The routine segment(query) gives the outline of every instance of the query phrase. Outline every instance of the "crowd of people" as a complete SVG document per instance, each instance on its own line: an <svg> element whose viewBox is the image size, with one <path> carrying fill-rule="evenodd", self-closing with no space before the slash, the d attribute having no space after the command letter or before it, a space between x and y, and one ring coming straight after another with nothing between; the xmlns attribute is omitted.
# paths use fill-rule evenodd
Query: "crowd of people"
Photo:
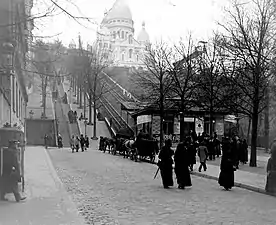
<svg viewBox="0 0 276 225"><path fill-rule="evenodd" d="M78 119L77 112L78 111L74 111L70 110L68 113L68 118L70 123L72 124L73 123L77 123L77 117Z"/></svg>
<svg viewBox="0 0 276 225"><path fill-rule="evenodd" d="M80 137L73 135L72 136L70 140L70 144L72 151L73 154L75 150L77 152L78 152L80 148L82 152L83 152L89 148L89 139L87 135L83 136L85 135L81 134Z"/></svg>
<svg viewBox="0 0 276 225"><path fill-rule="evenodd" d="M214 160L222 154L220 169L219 184L227 190L230 190L234 185L234 173L239 167L239 163L246 163L248 160L248 147L246 140L242 140L237 136L235 136L231 139L227 137L223 137L221 142L218 138L216 133L210 137L204 133L197 136L195 132L191 132L185 139L178 144L175 152L171 149L172 143L170 139L166 139L164 147L162 147L158 157L159 157L158 165L160 169L164 188L168 188L173 185L173 164L177 180L178 188L183 189L192 185L190 173L195 168L193 168L196 163L196 156L198 156L200 164L198 171L201 172L203 168L205 172L207 169L206 160Z"/></svg>

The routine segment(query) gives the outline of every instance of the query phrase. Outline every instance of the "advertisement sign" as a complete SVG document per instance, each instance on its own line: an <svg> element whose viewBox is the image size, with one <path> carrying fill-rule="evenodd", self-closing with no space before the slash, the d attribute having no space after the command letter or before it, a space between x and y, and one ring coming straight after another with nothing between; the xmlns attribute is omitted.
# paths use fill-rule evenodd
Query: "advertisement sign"
<svg viewBox="0 0 276 225"><path fill-rule="evenodd" d="M142 116L138 116L137 119L137 125L145 123L151 122L151 115L140 115Z"/></svg>
<svg viewBox="0 0 276 225"><path fill-rule="evenodd" d="M180 134L180 122L175 122L174 125L174 134Z"/></svg>
<svg viewBox="0 0 276 225"><path fill-rule="evenodd" d="M194 118L188 117L184 117L184 122L194 122Z"/></svg>
<svg viewBox="0 0 276 225"><path fill-rule="evenodd" d="M195 121L195 131L197 134L198 136L199 132L201 135L204 131L204 118L196 118Z"/></svg>

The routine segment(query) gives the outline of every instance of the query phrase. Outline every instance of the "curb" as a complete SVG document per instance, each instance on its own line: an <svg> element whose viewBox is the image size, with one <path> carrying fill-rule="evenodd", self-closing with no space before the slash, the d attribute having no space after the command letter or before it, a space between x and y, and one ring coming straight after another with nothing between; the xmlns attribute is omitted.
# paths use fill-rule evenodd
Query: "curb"
<svg viewBox="0 0 276 225"><path fill-rule="evenodd" d="M72 214L76 214L76 218L75 219L74 224L78 225L82 225L86 224L84 220L78 211L71 197L67 192L64 186L64 185L58 176L52 162L48 152L48 150L44 149L43 150L45 154L45 159L49 168L51 175L55 183L58 188L62 193L62 197L63 201L66 205L66 210ZM73 224L72 222L69 224Z"/></svg>
<svg viewBox="0 0 276 225"><path fill-rule="evenodd" d="M234 182L234 186L240 188L248 190L259 193L274 197L276 197L276 194L272 194L265 191L265 189L260 188L252 186L252 185L243 184L238 182ZM218 177L202 173L194 171L189 174L196 176L205 178L213 180L218 181ZM151 164L153 164L157 165L157 163L155 162Z"/></svg>
<svg viewBox="0 0 276 225"><path fill-rule="evenodd" d="M268 193L263 189L262 188L254 187L254 186L241 183L237 182L234 182L234 186L240 188L248 190L259 193L271 196L276 197L276 195ZM192 173L191 171L191 175L196 175L194 176L202 177L208 179L210 179L218 181L218 177L217 177L210 175L197 172L193 171Z"/></svg>

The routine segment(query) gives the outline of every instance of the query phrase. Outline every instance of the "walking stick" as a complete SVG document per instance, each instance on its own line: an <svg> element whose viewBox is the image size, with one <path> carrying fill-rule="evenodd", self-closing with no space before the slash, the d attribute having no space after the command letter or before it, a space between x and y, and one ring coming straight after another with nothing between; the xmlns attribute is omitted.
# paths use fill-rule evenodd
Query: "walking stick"
<svg viewBox="0 0 276 225"><path fill-rule="evenodd" d="M160 169L159 166L158 168L153 179L155 179Z"/></svg>

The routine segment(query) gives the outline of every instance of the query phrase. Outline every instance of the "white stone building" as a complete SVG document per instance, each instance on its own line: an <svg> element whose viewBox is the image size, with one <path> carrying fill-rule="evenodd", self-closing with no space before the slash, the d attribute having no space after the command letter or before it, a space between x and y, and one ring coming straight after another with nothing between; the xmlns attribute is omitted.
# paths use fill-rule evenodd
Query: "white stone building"
<svg viewBox="0 0 276 225"><path fill-rule="evenodd" d="M145 22L142 23L142 28L136 39L135 37L134 22L132 18L132 14L130 9L125 0L116 0L112 8L107 12L105 14L98 31L97 36L97 41L100 48L109 48L111 53L112 60L115 66L126 67L144 67L142 59L144 52L144 50L149 42L150 41L149 36L145 28Z"/></svg>

